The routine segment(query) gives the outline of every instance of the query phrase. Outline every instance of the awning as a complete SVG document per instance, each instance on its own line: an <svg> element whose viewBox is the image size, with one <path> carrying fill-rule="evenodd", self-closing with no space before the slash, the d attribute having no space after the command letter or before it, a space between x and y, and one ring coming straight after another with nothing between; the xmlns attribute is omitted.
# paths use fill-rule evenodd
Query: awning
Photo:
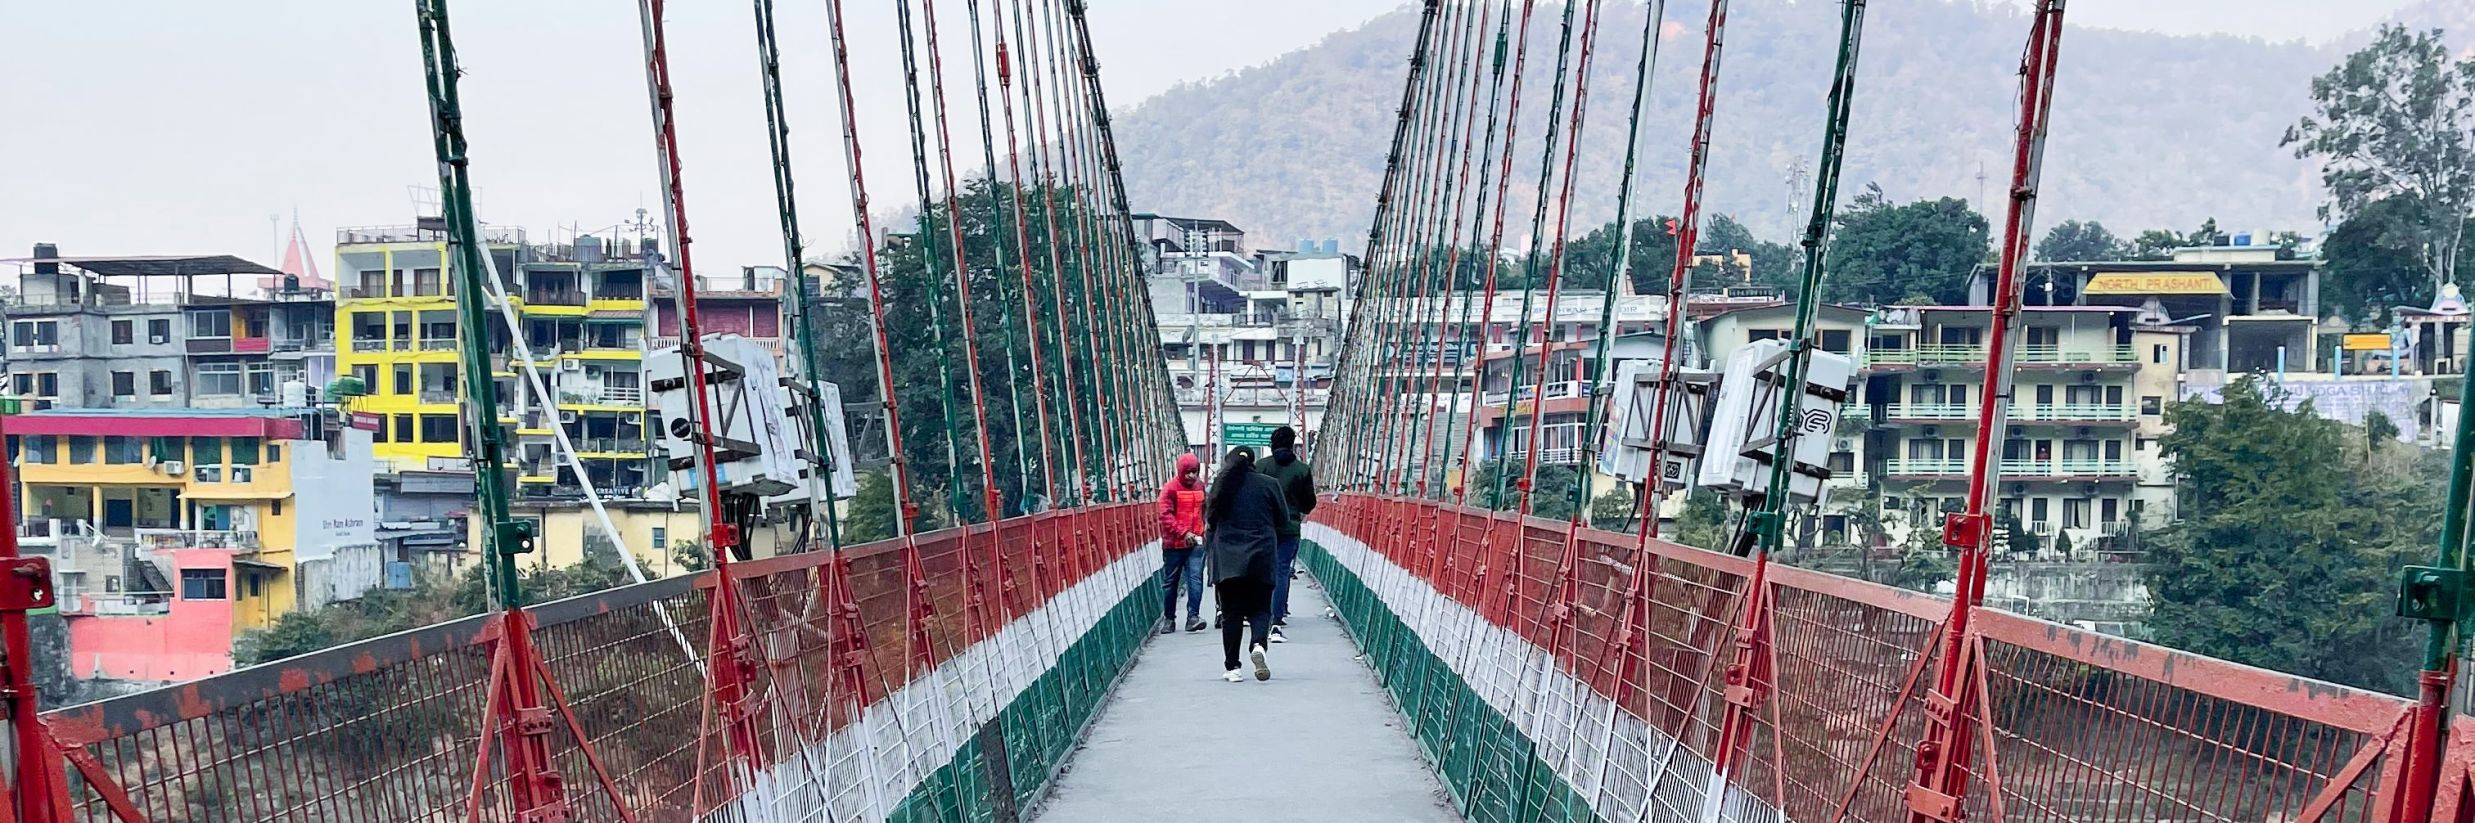
<svg viewBox="0 0 2475 823"><path fill-rule="evenodd" d="M237 488L227 489L207 487L207 484L192 484L191 489L183 492L180 496L184 499L195 500L225 500L248 501L288 499L294 495L291 491L258 490L246 488Z"/></svg>
<svg viewBox="0 0 2475 823"><path fill-rule="evenodd" d="M2098 274L2091 278L2081 292L2086 295L2224 295L2229 293L2223 281L2215 274L2204 272L2113 272Z"/></svg>
<svg viewBox="0 0 2475 823"><path fill-rule="evenodd" d="M279 564L256 560L239 558L235 557L232 561L233 566L248 570L279 574L289 571L289 567Z"/></svg>

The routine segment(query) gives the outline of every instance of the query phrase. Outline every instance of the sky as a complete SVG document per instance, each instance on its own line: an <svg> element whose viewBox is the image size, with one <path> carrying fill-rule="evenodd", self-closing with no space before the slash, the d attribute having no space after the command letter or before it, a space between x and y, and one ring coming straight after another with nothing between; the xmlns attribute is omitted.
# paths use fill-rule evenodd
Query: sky
<svg viewBox="0 0 2475 823"><path fill-rule="evenodd" d="M325 270L335 228L411 223L420 189L436 186L412 4L323 0L124 0L112 3L0 3L0 222L0 259L25 256L34 242L55 242L69 255L234 254L273 265L295 213ZM453 5L478 211L485 222L525 227L536 240L611 231L641 209L660 210L635 4L600 0L504 1ZM744 3L672 3L668 20L690 234L702 273L783 262L748 8ZM1397 0L1091 0L1089 18L1109 105L1120 114L1165 89L1257 65L1405 5ZM813 246L844 250L853 238L850 175L845 172L823 2L792 0L779 4L786 90L803 232ZM2078 25L2320 41L2378 22L2407 0L2074 0L2070 13ZM865 173L876 211L915 200L891 3L847 1ZM961 2L939 3L959 172L968 177L981 158Z"/></svg>

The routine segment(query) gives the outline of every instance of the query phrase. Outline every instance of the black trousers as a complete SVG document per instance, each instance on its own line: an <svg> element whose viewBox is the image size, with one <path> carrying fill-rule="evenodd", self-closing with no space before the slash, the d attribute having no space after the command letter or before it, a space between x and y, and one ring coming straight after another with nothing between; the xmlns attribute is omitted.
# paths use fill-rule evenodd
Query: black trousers
<svg viewBox="0 0 2475 823"><path fill-rule="evenodd" d="M1267 644L1272 620L1271 610L1274 585L1242 576L1222 581L1216 585L1223 617L1221 626L1225 670L1234 670L1240 667L1241 635L1251 625L1253 646Z"/></svg>

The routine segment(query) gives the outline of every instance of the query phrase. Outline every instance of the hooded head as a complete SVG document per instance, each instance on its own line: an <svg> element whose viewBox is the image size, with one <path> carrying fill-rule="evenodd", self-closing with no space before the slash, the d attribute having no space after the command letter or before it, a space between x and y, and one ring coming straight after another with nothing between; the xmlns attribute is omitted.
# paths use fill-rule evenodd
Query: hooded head
<svg viewBox="0 0 2475 823"><path fill-rule="evenodd" d="M1296 460L1295 451L1297 433L1292 427L1284 425L1275 429L1269 438L1275 464L1286 466Z"/></svg>
<svg viewBox="0 0 2475 823"><path fill-rule="evenodd" d="M1197 455L1190 453L1179 455L1177 467L1177 481L1181 484L1191 488L1199 484L1200 466L1200 460Z"/></svg>

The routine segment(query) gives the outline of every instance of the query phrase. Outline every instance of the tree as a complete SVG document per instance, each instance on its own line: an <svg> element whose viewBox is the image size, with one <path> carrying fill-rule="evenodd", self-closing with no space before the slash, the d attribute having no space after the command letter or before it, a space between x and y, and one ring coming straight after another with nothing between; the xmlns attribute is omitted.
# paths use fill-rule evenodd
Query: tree
<svg viewBox="0 0 2475 823"><path fill-rule="evenodd" d="M1593 498L1590 509L1590 522L1593 528L1614 531L1626 531L1632 528L1639 500L1637 492L1631 489L1619 487L1607 491Z"/></svg>
<svg viewBox="0 0 2475 823"><path fill-rule="evenodd" d="M1579 474L1573 465L1541 463L1537 468L1530 495L1530 514L1553 520L1569 520L1575 512L1573 499L1579 482ZM1491 460L1480 465L1472 474L1467 496L1476 505L1498 510L1512 510L1520 504L1521 494L1516 485L1524 463L1517 459L1509 462L1509 470L1504 460ZM1503 481L1501 495L1497 489L1497 475L1505 470L1515 473Z"/></svg>
<svg viewBox="0 0 2475 823"><path fill-rule="evenodd" d="M887 539L896 536L896 503L889 473L882 471L871 471L858 474L855 493L848 504L841 523L843 537L846 543L857 544Z"/></svg>
<svg viewBox="0 0 2475 823"><path fill-rule="evenodd" d="M2183 235L2171 230L2151 229L2143 232L2132 241L2130 251L2131 257L2136 260L2153 261L2170 259L2174 249L2186 246Z"/></svg>
<svg viewBox="0 0 2475 823"><path fill-rule="evenodd" d="M2341 319L2376 325L2390 307L2429 305L2435 295L2434 284L2418 256L2424 207L2408 198L2395 197L2372 202L2355 211L2326 238L2321 251L2325 264L2321 293L2324 310Z"/></svg>
<svg viewBox="0 0 2475 823"><path fill-rule="evenodd" d="M1989 222L1958 197L1921 200L1903 205L1890 204L1878 186L1870 186L1838 216L1838 227L1829 244L1829 276L1824 280L1823 297L1827 301L1883 304L1916 301L1949 306L1966 302L1970 276L1990 255Z"/></svg>
<svg viewBox="0 0 2475 823"><path fill-rule="evenodd" d="M2034 248L2035 259L2042 261L2100 261L2121 259L2129 254L2129 246L2096 221L2073 221L2057 224Z"/></svg>
<svg viewBox="0 0 2475 823"><path fill-rule="evenodd" d="M2294 147L2297 158L2319 158L2328 199L2320 209L2324 221L2348 218L2379 202L2402 198L2410 207L2403 223L2412 237L2416 258L2433 288L2453 281L2470 203L2475 203L2475 60L2450 61L2451 49L2441 30L2413 32L2398 24L2383 25L2373 42L2311 82L2315 110L2287 130L2280 145Z"/></svg>
<svg viewBox="0 0 2475 823"><path fill-rule="evenodd" d="M1673 218L1661 216L1636 220L1630 233L1631 251L1625 272L1635 292L1642 294L1665 294L1675 257L1676 239L1669 226ZM1611 221L1566 244L1563 283L1564 288L1599 290L1606 288L1610 271L1614 264L1618 227Z"/></svg>
<svg viewBox="0 0 2475 823"><path fill-rule="evenodd" d="M2149 541L2147 583L2153 598L2149 624L2164 645L2339 683L2402 693L2409 685L2420 628L2391 614L2393 571L2431 546L2440 514L2438 458L2395 444L2372 446L2362 434L2312 413L2308 402L2290 410L2259 381L2247 378L2226 386L2219 404L2191 401L2169 406L2166 420L2175 428L2160 441L2182 493L2181 522Z"/></svg>

